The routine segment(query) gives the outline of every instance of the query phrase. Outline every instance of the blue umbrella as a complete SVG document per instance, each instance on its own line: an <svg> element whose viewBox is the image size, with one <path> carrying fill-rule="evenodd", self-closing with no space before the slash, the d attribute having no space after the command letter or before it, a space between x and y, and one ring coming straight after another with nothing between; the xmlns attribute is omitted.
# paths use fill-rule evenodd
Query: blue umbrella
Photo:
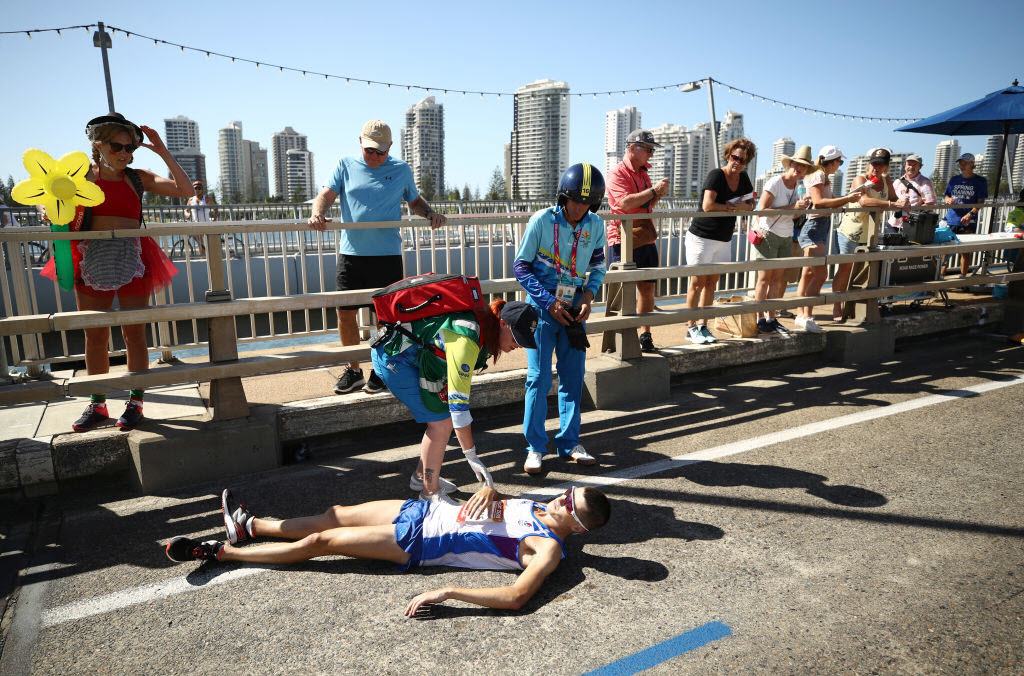
<svg viewBox="0 0 1024 676"><path fill-rule="evenodd" d="M1024 133L1024 87L1018 86L1018 82L1015 78L1011 86L991 93L982 98L896 129L898 131L952 135L1003 135L998 164L995 190L998 191L1007 142L1008 135L1012 133Z"/></svg>

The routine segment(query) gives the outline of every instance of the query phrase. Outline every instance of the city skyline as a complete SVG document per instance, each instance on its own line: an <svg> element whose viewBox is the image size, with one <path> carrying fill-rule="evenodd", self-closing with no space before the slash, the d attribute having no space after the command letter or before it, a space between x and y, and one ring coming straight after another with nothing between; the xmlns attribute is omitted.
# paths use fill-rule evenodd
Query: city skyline
<svg viewBox="0 0 1024 676"><path fill-rule="evenodd" d="M10 31L103 21L113 26L215 52L211 57L117 32L112 34L113 48L108 52L115 107L135 122L162 129L162 119L182 114L198 123L211 185L219 182L219 162L212 160L218 130L231 120L243 120L247 137L268 148L271 135L287 124L307 135L315 152L316 176L326 177L342 156L358 154L358 131L367 119L383 119L397 132L408 107L431 95L445 107L445 183L485 187L495 167L501 167L514 113L513 92L525 83L545 78L571 83L568 163L587 161L603 168L605 112L633 105L642 111L644 126L710 121L707 88L661 87L708 77L774 99L844 114L913 119L946 110L1005 86L1016 76L1015 21L990 21L998 13L1021 17L1020 4L997 0L978 12L957 12L958 5L941 0L922 13L911 7L888 7L890 21L923 35L947 32L949 16L956 12L959 30L986 35L986 52L936 60L927 43L911 49L955 85L908 93L906 82L882 81L869 69L839 68L834 58L802 62L798 79L781 69L760 68L751 55L777 47L777 37L792 29L790 19L760 3L738 1L732 8L757 27L746 49L724 49L721 30L692 30L696 16L687 7L655 0L651 5L661 24L686 26L686 40L645 39L640 59L624 60L612 57L617 38L607 20L622 9L610 3L594 2L583 15L563 6L523 7L513 13L489 5L465 14L455 42L423 59L422 47L401 39L386 50L367 31L346 35L345 52L361 58L339 58L323 48L338 44L336 21L310 21L310 16L336 16L338 5L312 1L292 13L277 13L269 3L253 2L242 12L233 2L205 6L202 21L168 6L139 7L119 0L105 4L100 17L58 0L55 7L18 3L5 8L5 25ZM0 57L9 65L4 88L13 94L0 113L6 128L16 130L0 148L0 176L23 177L21 154L33 146L58 157L69 151L89 149L82 131L85 121L108 110L99 50L92 46L91 32L80 29L57 34L0 35ZM881 146L915 152L925 157L924 173L931 175L935 144L944 136L894 133L895 126L794 110L717 84L713 88L719 123L727 109L744 113L744 132L761 150L763 169L772 141L786 135L815 149L833 143L850 156ZM574 24L575 32L605 46L584 60L555 58L556 46L540 27L563 24ZM837 53L856 52L878 26L871 16L855 13L841 18L844 28L835 38ZM840 9L819 7L802 15L801 32L824 35L840 16ZM17 92L39 91L41 81L76 106L32 105ZM441 37L454 34L446 17L423 16L419 29ZM139 150L134 165L166 175L166 166L151 152ZM962 149L984 155L986 137L957 137ZM318 71L374 80L374 84L313 76ZM493 26L518 39L498 50ZM267 62L311 70L308 76L267 66ZM263 65L231 61L217 53L263 61ZM504 93L464 96L460 88ZM397 11L417 7L399 0ZM171 91L180 93L168 104Z"/></svg>

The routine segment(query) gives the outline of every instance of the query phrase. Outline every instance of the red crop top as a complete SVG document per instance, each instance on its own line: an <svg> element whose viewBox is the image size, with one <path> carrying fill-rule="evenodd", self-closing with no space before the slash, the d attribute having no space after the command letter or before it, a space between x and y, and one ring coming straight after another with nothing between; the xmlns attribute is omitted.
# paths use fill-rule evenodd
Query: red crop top
<svg viewBox="0 0 1024 676"><path fill-rule="evenodd" d="M141 218L142 205L140 199L126 177L117 181L110 181L99 178L94 182L103 190L105 198L102 203L92 208L92 216L117 216L131 218L137 220Z"/></svg>

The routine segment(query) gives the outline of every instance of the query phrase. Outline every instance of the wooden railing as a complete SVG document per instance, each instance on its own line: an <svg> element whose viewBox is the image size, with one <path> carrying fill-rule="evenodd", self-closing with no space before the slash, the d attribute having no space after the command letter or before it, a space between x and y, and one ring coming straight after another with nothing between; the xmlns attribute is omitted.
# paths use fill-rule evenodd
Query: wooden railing
<svg viewBox="0 0 1024 676"><path fill-rule="evenodd" d="M369 304L374 290L316 293L232 300L228 291L220 236L225 233L290 231L306 227L302 221L155 225L145 229L51 234L34 228L0 232L0 243L37 240L98 239L179 234L206 237L210 286L204 302L156 306L126 310L60 312L0 319L0 338L29 337L48 332L127 324L162 323L185 319L205 319L209 330L209 363L169 365L147 371L77 376L60 382L40 380L0 388L0 405L58 399L101 391L211 381L211 406L217 418L241 417L249 412L240 378L368 360L369 346L325 346L279 354L238 358L234 317L245 314ZM623 228L623 264L606 275L605 284L623 284L621 314L588 321L587 333L617 332L620 338L616 355L625 359L639 356L635 330L636 326L678 324L695 319L790 308L866 301L868 321L873 317L870 309L878 298L921 291L934 291L986 283L1009 283L1020 289L1024 271L991 274L983 267L982 273L969 277L881 287L877 285L877 269L883 261L922 255L939 256L1024 248L1024 240L993 237L990 241L930 245L917 251L866 251L854 254L637 269L631 263L631 228ZM874 283L867 288L805 297L789 296L779 299L702 308L661 311L638 316L635 309L635 285L638 281L844 263L863 262L875 267ZM449 228L473 224L483 218L489 222L526 223L529 214L488 214L449 218ZM482 281L484 294L522 294L522 289L513 278ZM394 221L352 224L330 223L327 227L355 229L397 227ZM696 212L655 212L659 218L690 218ZM701 214L716 217L761 214L756 212ZM615 215L614 219L628 222L648 215ZM978 205L983 208L1004 208L1017 203ZM846 211L878 211L858 208Z"/></svg>

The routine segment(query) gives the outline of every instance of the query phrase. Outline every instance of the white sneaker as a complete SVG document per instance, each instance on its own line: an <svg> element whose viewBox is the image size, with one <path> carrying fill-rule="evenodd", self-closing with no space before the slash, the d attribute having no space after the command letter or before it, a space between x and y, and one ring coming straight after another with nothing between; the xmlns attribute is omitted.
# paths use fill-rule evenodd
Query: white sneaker
<svg viewBox="0 0 1024 676"><path fill-rule="evenodd" d="M542 454L534 451L528 451L527 458L523 466L524 471L530 474L539 474L542 470Z"/></svg>
<svg viewBox="0 0 1024 676"><path fill-rule="evenodd" d="M820 333L823 331L812 318L799 317L794 320L794 325L798 328L810 333Z"/></svg>
<svg viewBox="0 0 1024 676"><path fill-rule="evenodd" d="M568 457L578 463L586 466L595 465L597 462L596 458L589 454L581 444L577 444L571 451Z"/></svg>
<svg viewBox="0 0 1024 676"><path fill-rule="evenodd" d="M442 478L439 478L439 492L446 493L450 493L458 491L458 486L451 482ZM410 478L409 485L411 491L418 492L423 492L424 484L422 479L413 474Z"/></svg>
<svg viewBox="0 0 1024 676"><path fill-rule="evenodd" d="M442 492L438 492L431 495L427 496L422 493L419 494L418 499L421 501L444 504L454 506L461 506L462 503L459 502L447 494Z"/></svg>
<svg viewBox="0 0 1024 676"><path fill-rule="evenodd" d="M706 339L698 326L694 325L689 327L687 331L687 338L691 343L698 344L705 344Z"/></svg>

